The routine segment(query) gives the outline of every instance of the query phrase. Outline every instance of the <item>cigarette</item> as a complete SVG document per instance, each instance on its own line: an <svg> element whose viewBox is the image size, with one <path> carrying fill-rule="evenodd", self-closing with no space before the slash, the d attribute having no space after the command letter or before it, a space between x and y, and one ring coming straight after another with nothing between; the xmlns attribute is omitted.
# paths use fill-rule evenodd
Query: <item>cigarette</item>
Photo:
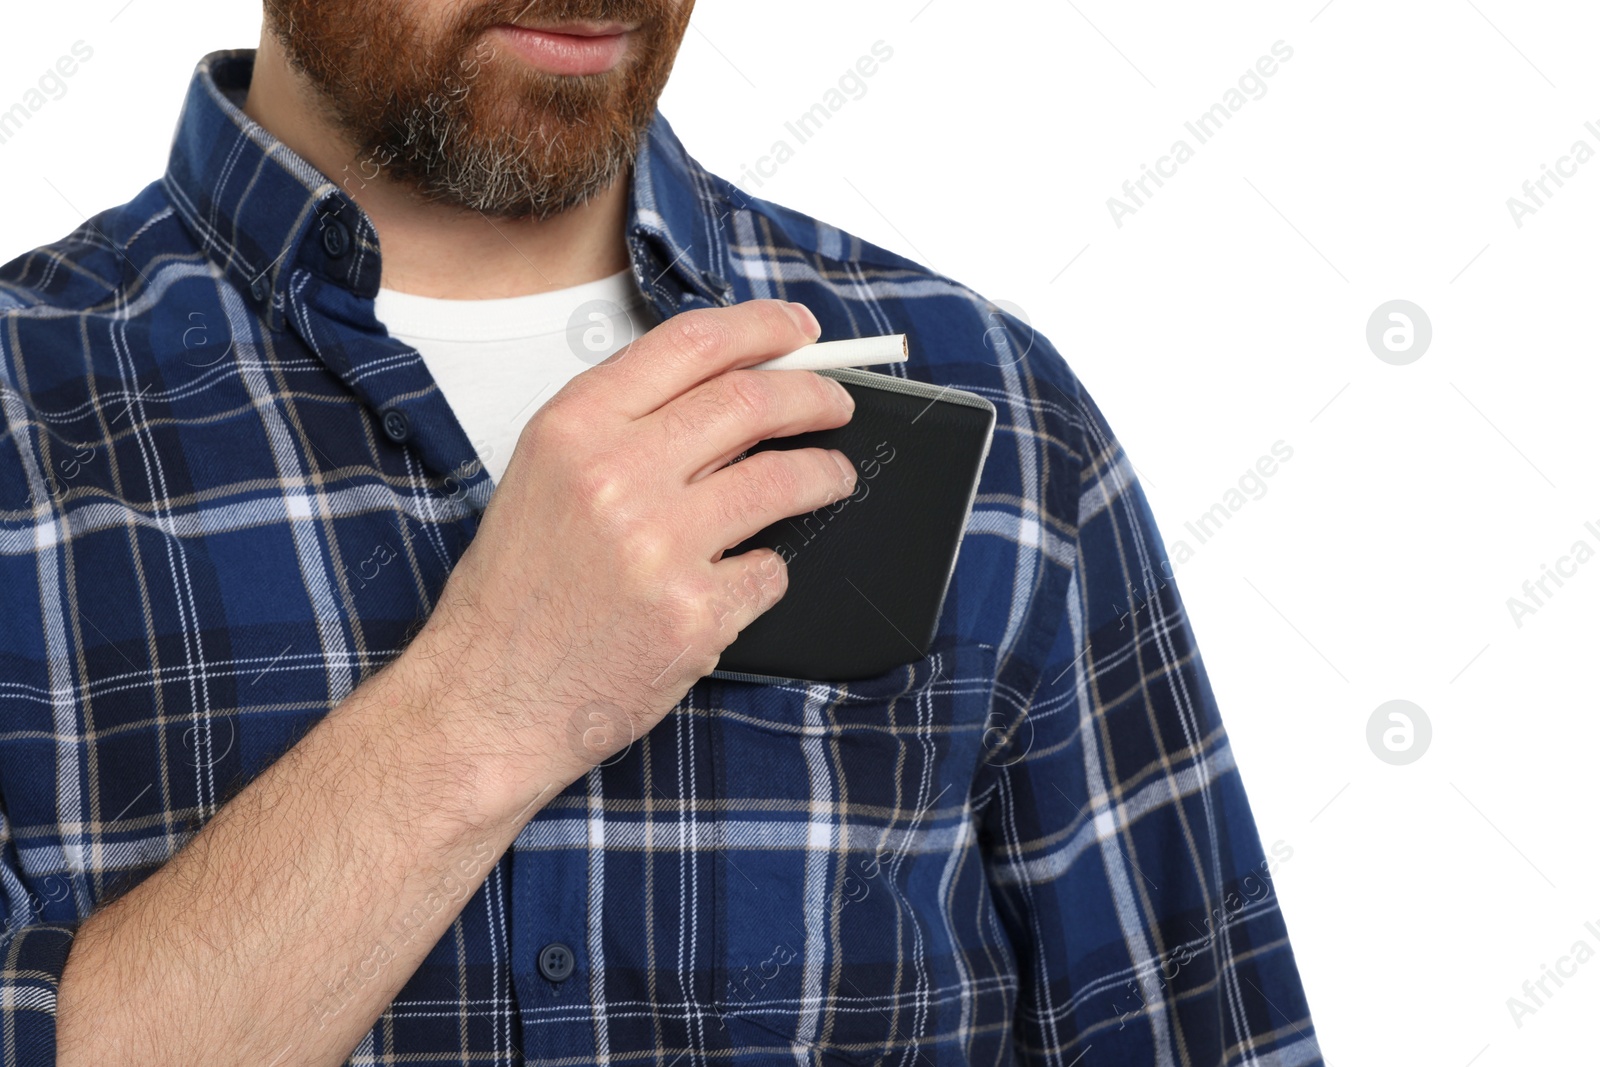
<svg viewBox="0 0 1600 1067"><path fill-rule="evenodd" d="M908 349L905 334L894 334L882 336L813 343L786 355L776 357L754 365L750 369L815 370L859 367L907 361Z"/></svg>

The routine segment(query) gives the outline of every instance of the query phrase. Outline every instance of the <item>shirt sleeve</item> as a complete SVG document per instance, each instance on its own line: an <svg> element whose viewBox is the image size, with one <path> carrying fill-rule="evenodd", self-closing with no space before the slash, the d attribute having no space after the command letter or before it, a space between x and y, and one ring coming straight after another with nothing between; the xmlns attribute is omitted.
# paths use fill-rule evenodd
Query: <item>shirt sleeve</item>
<svg viewBox="0 0 1600 1067"><path fill-rule="evenodd" d="M1015 436L1035 454L1041 506L1031 603L1023 626L998 673L994 707L1003 733L989 749L980 783L980 839L996 909L1019 970L1013 1038L1019 1062L1045 1064L1272 1064L1276 1067L1323 1063L1271 875L1293 851L1281 842L1266 856L1162 541L1133 468L1093 401L1062 365L1021 369L1041 426Z"/></svg>
<svg viewBox="0 0 1600 1067"><path fill-rule="evenodd" d="M18 693L52 691L48 678L33 673L37 662L28 646L28 637L41 631L30 611L39 603L32 581L39 561L25 550L0 557L0 680L5 684L4 721L8 735L0 748L0 915L0 1067L48 1067L56 1062L57 991L79 924L81 894L66 874L25 872L9 802L42 788L47 799L55 794L55 767L47 760L32 759L37 743L28 740L42 736L35 721L24 715ZM37 431L18 416L25 410L7 373L14 356L0 339L0 441L6 442L6 458L0 462L0 498L29 508L48 491L44 483L30 481L16 449L28 447L24 430ZM31 544L36 534L33 521L7 527L15 544L19 530ZM29 774L17 773L18 766L29 768Z"/></svg>
<svg viewBox="0 0 1600 1067"><path fill-rule="evenodd" d="M69 888L59 878L46 879L45 896L29 887L20 874L17 854L8 821L0 814L0 923L0 1045L0 1063L7 1067L46 1067L56 1062L56 1013L58 988L79 924L43 921L41 914L52 902L48 899L52 886L65 894Z"/></svg>

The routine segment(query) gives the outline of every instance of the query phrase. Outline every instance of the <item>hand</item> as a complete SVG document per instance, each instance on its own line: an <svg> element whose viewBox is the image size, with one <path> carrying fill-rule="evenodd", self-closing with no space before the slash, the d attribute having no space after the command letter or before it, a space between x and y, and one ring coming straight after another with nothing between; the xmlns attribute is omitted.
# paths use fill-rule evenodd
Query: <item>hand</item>
<svg viewBox="0 0 1600 1067"><path fill-rule="evenodd" d="M779 519L816 510L853 492L856 472L842 452L815 448L762 451L730 466L729 461L760 440L843 425L850 419L854 402L840 384L813 372L740 369L816 340L816 319L800 305L764 300L676 315L609 359L572 379L526 424L471 546L457 564L429 621L401 657L431 674L431 722L472 757L497 786L522 796L553 785L556 791L645 734L708 672L740 630L778 601L787 586L786 563L769 548L723 558L723 552Z"/></svg>

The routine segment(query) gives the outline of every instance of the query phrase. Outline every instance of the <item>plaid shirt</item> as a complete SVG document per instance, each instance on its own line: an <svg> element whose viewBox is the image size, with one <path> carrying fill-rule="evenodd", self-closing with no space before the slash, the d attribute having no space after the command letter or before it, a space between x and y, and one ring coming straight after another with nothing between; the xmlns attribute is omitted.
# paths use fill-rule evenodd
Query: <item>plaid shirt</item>
<svg viewBox="0 0 1600 1067"><path fill-rule="evenodd" d="M1294 1065L1322 1062L1271 878L1282 849L1266 856L1148 503L1100 411L1049 343L960 284L821 222L747 195L697 166L658 115L636 160L626 238L634 277L659 315L767 296L806 302L830 338L906 332L913 358L890 373L978 392L999 408L996 434L931 654L877 678L834 684L703 678L648 737L575 783L533 818L355 1052L351 1064L812 1063ZM408 643L476 530L493 485L419 355L373 317L381 262L375 229L343 190L242 114L254 52L214 53L197 67L165 175L130 201L0 268L0 902L0 1045L6 1065L53 1062L55 990L78 923L167 860L235 793ZM543 976L540 949L559 942L575 960L565 981Z"/></svg>

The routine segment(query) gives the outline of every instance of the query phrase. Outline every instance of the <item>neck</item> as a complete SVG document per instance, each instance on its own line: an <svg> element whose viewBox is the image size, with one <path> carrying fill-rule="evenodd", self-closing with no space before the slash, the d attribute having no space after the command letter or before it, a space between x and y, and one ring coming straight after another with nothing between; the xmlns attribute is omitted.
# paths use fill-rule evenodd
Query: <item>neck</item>
<svg viewBox="0 0 1600 1067"><path fill-rule="evenodd" d="M257 123L347 191L376 227L382 247L381 286L403 292L450 299L488 299L541 293L601 279L628 267L624 237L628 200L628 179L625 175L588 202L549 219L494 220L474 210L427 202L413 188L372 175L374 164L359 158L358 149L328 122L313 89L290 68L276 39L264 30L244 111Z"/></svg>

